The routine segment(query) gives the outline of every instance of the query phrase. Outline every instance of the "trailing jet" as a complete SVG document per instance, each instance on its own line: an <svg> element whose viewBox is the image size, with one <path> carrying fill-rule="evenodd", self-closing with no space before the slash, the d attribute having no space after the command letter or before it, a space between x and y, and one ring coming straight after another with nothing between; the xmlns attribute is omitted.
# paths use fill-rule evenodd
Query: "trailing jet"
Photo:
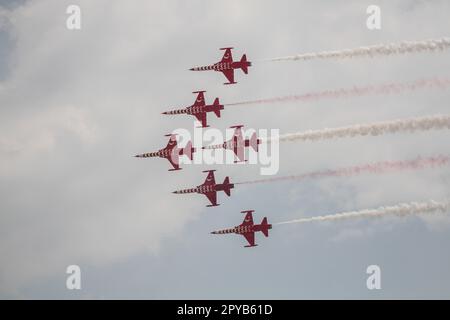
<svg viewBox="0 0 450 320"><path fill-rule="evenodd" d="M193 142L189 141L184 148L178 148L176 137L176 134L167 134L170 138L168 143L166 147L156 152L153 152L137 155L135 157L145 158L150 157L157 157L166 158L170 162L174 169L170 169L167 171L171 171L182 170L179 166L179 156L186 155L191 161L193 158L193 152L195 152L195 148L192 147L192 143Z"/></svg>
<svg viewBox="0 0 450 320"><path fill-rule="evenodd" d="M212 65L191 68L190 70L195 71L201 71L212 70L222 72L228 80L228 83L224 83L225 85L238 83L234 81L234 69L241 69L246 75L248 72L248 67L251 66L251 62L247 61L246 54L243 55L240 61L233 61L231 49L232 51L233 47L228 47L226 48L220 48L220 50L225 50L224 54L221 61L216 63Z"/></svg>
<svg viewBox="0 0 450 320"><path fill-rule="evenodd" d="M236 129L231 139L221 144L203 147L203 149L218 149L220 148L232 150L235 154L238 159L233 162L246 162L244 153L245 151L245 147L252 147L257 153L258 149L258 145L261 144L261 140L257 138L255 131L249 139L244 139L242 132L243 125L238 125L229 127Z"/></svg>
<svg viewBox="0 0 450 320"><path fill-rule="evenodd" d="M225 178L223 183L221 184L216 183L214 173L217 170L206 170L205 173L207 172L208 174L204 183L194 188L175 191L173 193L177 194L194 193L204 194L208 198L212 205L206 205L209 207L218 206L217 201L217 191L224 191L227 196L230 196L230 189L234 188L234 184L230 183L229 177Z"/></svg>
<svg viewBox="0 0 450 320"><path fill-rule="evenodd" d="M268 238L268 230L272 228L272 224L268 224L266 216L263 219L261 224L257 225L253 223L253 218L252 214L255 210L247 210L241 212L246 214L244 220L240 225L233 228L225 229L220 230L211 232L211 234L223 234L234 233L238 234L243 235L249 244L244 247L253 247L258 245L255 242L255 232L261 231Z"/></svg>
<svg viewBox="0 0 450 320"><path fill-rule="evenodd" d="M196 117L198 121L200 121L203 128L208 127L207 122L207 112L214 112L219 119L221 115L219 111L224 109L224 106L219 103L219 98L215 99L212 105L205 105L204 91L197 91L193 92L198 94L194 104L183 109L174 110L170 111L163 112L162 114L170 115L179 114L187 114L192 115Z"/></svg>

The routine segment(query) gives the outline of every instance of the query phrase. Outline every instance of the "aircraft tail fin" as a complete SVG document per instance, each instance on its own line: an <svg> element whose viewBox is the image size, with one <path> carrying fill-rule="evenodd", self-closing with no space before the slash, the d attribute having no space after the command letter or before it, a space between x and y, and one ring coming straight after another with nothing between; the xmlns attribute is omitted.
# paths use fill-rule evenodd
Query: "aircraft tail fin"
<svg viewBox="0 0 450 320"><path fill-rule="evenodd" d="M182 150L182 154L186 155L190 160L193 160L193 152L195 152L195 148L192 147L192 143L190 140Z"/></svg>
<svg viewBox="0 0 450 320"><path fill-rule="evenodd" d="M258 145L260 142L261 141L257 138L256 133L255 131L250 138L249 140L249 144L257 153L258 149Z"/></svg>
<svg viewBox="0 0 450 320"><path fill-rule="evenodd" d="M213 106L213 110L217 117L220 118L221 114L220 115L220 110L223 109L223 106L220 105L219 98L216 98L214 101Z"/></svg>
<svg viewBox="0 0 450 320"><path fill-rule="evenodd" d="M248 74L248 66L251 64L247 61L246 54L244 54L241 59L240 61L241 63L241 67L242 71L246 74Z"/></svg>
<svg viewBox="0 0 450 320"><path fill-rule="evenodd" d="M227 177L225 178L223 183L224 187L223 189L227 196L230 196L231 192L231 188L234 186L231 184L230 183L229 177Z"/></svg>
<svg viewBox="0 0 450 320"><path fill-rule="evenodd" d="M267 237L268 237L269 233L268 235L268 231L270 228L270 226L267 221L267 217L264 217L261 223L261 228L262 226L261 230L263 234Z"/></svg>

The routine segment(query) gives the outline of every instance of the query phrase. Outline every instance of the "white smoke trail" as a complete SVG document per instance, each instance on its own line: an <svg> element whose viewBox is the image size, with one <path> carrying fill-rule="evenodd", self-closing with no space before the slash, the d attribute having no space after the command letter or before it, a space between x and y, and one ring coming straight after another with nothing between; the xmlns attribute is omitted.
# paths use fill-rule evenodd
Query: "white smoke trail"
<svg viewBox="0 0 450 320"><path fill-rule="evenodd" d="M403 83L391 83L378 85L360 86L356 86L352 88L344 88L333 90L328 90L303 94L277 97L262 99L243 101L234 103L226 104L226 106L234 106L260 104L283 102L290 102L294 101L305 102L315 101L323 99L332 99L356 97L368 95L376 95L399 94L405 92L413 92L420 89L447 89L450 85L450 79L446 78L433 77L433 78L415 80L415 81Z"/></svg>
<svg viewBox="0 0 450 320"><path fill-rule="evenodd" d="M383 134L402 132L408 132L423 131L435 129L450 129L450 116L444 115L437 115L435 116L431 116L415 118L405 119L365 124L359 124L351 126L318 130L311 130L303 132L285 134L278 137L279 141L314 141L328 139L370 135L375 136ZM270 142L271 138L266 140Z"/></svg>
<svg viewBox="0 0 450 320"><path fill-rule="evenodd" d="M440 39L431 39L420 41L406 41L398 43L384 44L347 49L332 51L326 51L314 53L307 53L290 56L281 57L265 60L268 61L284 61L322 59L340 59L362 57L386 56L396 54L402 54L422 52L426 51L430 52L435 51L442 51L450 47L450 38L445 37Z"/></svg>
<svg viewBox="0 0 450 320"><path fill-rule="evenodd" d="M339 177L343 176L348 177L366 173L375 174L379 174L389 172L396 172L406 170L415 170L419 169L441 167L450 164L450 156L437 155L439 156L425 158L419 157L413 160L397 161L386 161L363 165L337 169L333 170L327 170L308 173L304 174L287 176L270 178L250 181L240 182L234 184L248 184L267 183L291 180L297 180L295 181L310 179L328 177Z"/></svg>
<svg viewBox="0 0 450 320"><path fill-rule="evenodd" d="M319 216L298 219L276 223L274 225L290 224L295 223L304 223L316 221L332 221L356 218L378 217L389 216L389 215L394 216L402 217L410 215L424 214L445 213L450 209L450 201L438 202L431 200L427 202L421 202L403 203L392 206L380 207L376 209L367 209L359 211L344 212L331 215Z"/></svg>

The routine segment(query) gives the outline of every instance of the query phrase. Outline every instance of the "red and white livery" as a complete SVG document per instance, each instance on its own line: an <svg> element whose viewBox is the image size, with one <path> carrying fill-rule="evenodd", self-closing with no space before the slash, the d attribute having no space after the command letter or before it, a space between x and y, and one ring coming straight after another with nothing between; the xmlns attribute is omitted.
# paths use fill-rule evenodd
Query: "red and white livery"
<svg viewBox="0 0 450 320"><path fill-rule="evenodd" d="M224 229L211 232L211 234L226 234L233 233L238 234L244 236L248 243L245 247L253 247L258 245L255 242L255 232L261 231L268 238L268 230L272 228L272 224L268 224L266 216L263 219L260 225L254 223L252 214L255 210L247 210L241 212L246 214L243 222L239 225L232 228Z"/></svg>
<svg viewBox="0 0 450 320"><path fill-rule="evenodd" d="M218 206L217 199L217 191L224 191L227 196L230 196L231 192L230 189L234 188L234 184L230 183L229 177L225 178L222 184L215 182L215 178L214 174L215 170L208 170L202 172L208 173L204 183L194 188L187 189L175 191L172 193L178 194L195 193L204 194L208 199L211 203L211 205L207 205L207 207L211 207Z"/></svg>
<svg viewBox="0 0 450 320"><path fill-rule="evenodd" d="M200 123L202 128L208 127L207 122L207 112L214 112L219 119L221 115L220 111L224 109L224 106L219 103L219 98L215 98L215 99L212 105L207 105L205 102L204 91L196 91L192 93L198 93L194 104L183 109L179 109L170 111L163 112L162 114L171 115L182 114L186 114L195 116Z"/></svg>
<svg viewBox="0 0 450 320"><path fill-rule="evenodd" d="M184 148L178 148L178 146L176 138L177 134L168 134L164 136L170 136L169 141L166 147L155 152L146 153L137 155L134 157L144 158L153 157L157 157L166 158L170 162L174 169L170 169L167 171L171 171L182 170L179 166L179 157L182 155L186 155L191 161L193 158L193 153L195 152L195 148L192 147L192 143L193 142L189 141Z"/></svg>
<svg viewBox="0 0 450 320"><path fill-rule="evenodd" d="M245 147L249 147L253 148L258 153L258 145L261 144L261 140L257 138L255 131L248 139L244 139L242 131L243 124L229 127L235 129L233 136L231 139L221 144L207 146L202 149L225 149L232 150L236 156L238 160L233 161L236 162L245 162Z"/></svg>
<svg viewBox="0 0 450 320"><path fill-rule="evenodd" d="M233 61L232 54L232 47L227 47L225 48L220 48L220 50L225 50L222 60L212 65L191 68L190 70L195 71L203 71L212 70L222 72L228 81L225 85L233 84L238 83L234 81L234 69L240 69L246 74L248 74L248 67L251 66L251 62L247 61L246 54L243 55L240 61Z"/></svg>

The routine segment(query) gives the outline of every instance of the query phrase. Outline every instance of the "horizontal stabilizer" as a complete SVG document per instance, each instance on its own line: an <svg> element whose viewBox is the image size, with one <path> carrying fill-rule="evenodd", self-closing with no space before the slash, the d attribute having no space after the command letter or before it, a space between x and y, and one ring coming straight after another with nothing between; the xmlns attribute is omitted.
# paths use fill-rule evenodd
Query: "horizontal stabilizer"
<svg viewBox="0 0 450 320"><path fill-rule="evenodd" d="M220 118L221 114L220 115L220 110L223 109L223 106L220 105L219 98L216 98L214 101L213 106L213 110L216 115L216 116Z"/></svg>
<svg viewBox="0 0 450 320"><path fill-rule="evenodd" d="M267 237L268 237L268 233L269 227L267 220L267 217L264 217L261 223L261 230L263 234Z"/></svg>
<svg viewBox="0 0 450 320"><path fill-rule="evenodd" d="M253 148L257 153L258 150L258 145L260 142L261 141L257 138L256 133L255 131L250 138L249 141L249 146Z"/></svg>
<svg viewBox="0 0 450 320"><path fill-rule="evenodd" d="M248 65L246 56L245 53L242 57L240 63L241 61L241 67L242 71L246 74L248 74Z"/></svg>
<svg viewBox="0 0 450 320"><path fill-rule="evenodd" d="M223 185L223 189L226 195L230 197L231 191L230 192L231 189L234 185L230 183L229 177L226 177L224 180Z"/></svg>
<svg viewBox="0 0 450 320"><path fill-rule="evenodd" d="M193 152L195 152L195 148L192 147L192 143L190 140L182 150L182 154L186 155L190 160L193 160Z"/></svg>

